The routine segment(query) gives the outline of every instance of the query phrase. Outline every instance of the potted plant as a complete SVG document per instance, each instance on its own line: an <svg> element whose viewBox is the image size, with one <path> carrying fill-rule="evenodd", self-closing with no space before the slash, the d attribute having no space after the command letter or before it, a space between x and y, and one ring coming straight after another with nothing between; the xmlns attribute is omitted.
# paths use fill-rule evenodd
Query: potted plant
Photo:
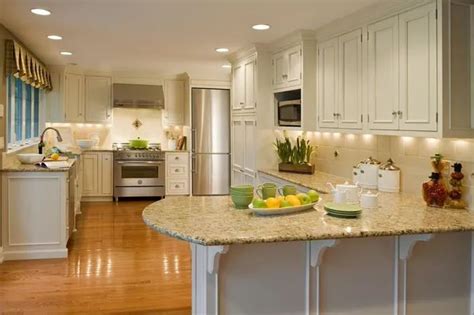
<svg viewBox="0 0 474 315"><path fill-rule="evenodd" d="M314 148L310 143L310 141L302 137L298 137L294 146L286 135L283 140L277 139L274 144L277 153L280 161L279 166L279 171L300 173L313 174L315 170L315 166L310 163L310 159L313 152Z"/></svg>

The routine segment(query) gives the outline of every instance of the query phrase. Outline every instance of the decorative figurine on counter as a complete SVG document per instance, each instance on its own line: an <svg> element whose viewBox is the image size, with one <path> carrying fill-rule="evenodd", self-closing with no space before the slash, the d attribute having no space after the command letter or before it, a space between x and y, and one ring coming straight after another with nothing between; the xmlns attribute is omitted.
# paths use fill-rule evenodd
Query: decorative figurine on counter
<svg viewBox="0 0 474 315"><path fill-rule="evenodd" d="M464 209L466 206L466 202L462 198L462 181L465 175L461 172L462 168L462 163L455 163L453 166L454 170L451 174L451 178L449 182L451 189L449 193L449 197L448 206L453 208L460 209Z"/></svg>

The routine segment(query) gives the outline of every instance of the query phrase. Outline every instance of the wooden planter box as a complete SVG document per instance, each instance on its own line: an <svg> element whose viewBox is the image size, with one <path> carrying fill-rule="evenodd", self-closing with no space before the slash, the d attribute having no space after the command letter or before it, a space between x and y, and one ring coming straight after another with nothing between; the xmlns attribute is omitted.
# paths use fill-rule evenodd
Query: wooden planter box
<svg viewBox="0 0 474 315"><path fill-rule="evenodd" d="M308 164L301 164L301 165L286 163L280 163L279 166L279 171L285 172L289 172L305 174L314 174L315 170L315 169L314 165Z"/></svg>

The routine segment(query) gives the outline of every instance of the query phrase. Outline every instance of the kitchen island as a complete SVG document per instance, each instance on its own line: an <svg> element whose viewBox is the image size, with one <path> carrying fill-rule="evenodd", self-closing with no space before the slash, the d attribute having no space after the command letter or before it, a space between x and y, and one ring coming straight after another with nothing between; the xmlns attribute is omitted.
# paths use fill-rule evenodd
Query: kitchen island
<svg viewBox="0 0 474 315"><path fill-rule="evenodd" d="M359 219L343 219L327 216L322 208L286 216L260 217L252 215L249 210L236 210L229 197L169 197L146 208L143 213L144 222L157 231L191 243L193 262L193 314L431 314L472 314L471 279L471 241L474 228L474 213L464 210L427 208L417 195L381 193L379 199L379 208L365 209ZM308 188L324 188L317 175L287 175L283 173L263 171L267 175ZM319 178L325 181L330 175L320 173ZM330 201L330 195L322 194L323 201Z"/></svg>

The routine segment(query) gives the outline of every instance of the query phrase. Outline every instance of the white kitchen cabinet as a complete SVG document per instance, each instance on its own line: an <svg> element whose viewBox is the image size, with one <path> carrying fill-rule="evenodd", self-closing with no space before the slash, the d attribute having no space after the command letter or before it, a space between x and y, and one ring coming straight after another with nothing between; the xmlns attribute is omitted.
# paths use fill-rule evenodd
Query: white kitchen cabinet
<svg viewBox="0 0 474 315"><path fill-rule="evenodd" d="M85 75L85 122L93 122L102 123L110 121L112 109L111 106L111 77L105 76L93 76Z"/></svg>
<svg viewBox="0 0 474 315"><path fill-rule="evenodd" d="M301 45L296 45L292 47L276 53L272 56L273 77L272 79L273 89L277 91L287 90L301 88L302 70L302 49Z"/></svg>
<svg viewBox="0 0 474 315"><path fill-rule="evenodd" d="M166 195L189 195L190 191L190 185L189 162L189 152L166 152L166 172L165 181Z"/></svg>
<svg viewBox="0 0 474 315"><path fill-rule="evenodd" d="M250 112L255 111L257 103L256 102L256 60L254 55L234 65L233 70L233 86L232 109L235 111Z"/></svg>
<svg viewBox="0 0 474 315"><path fill-rule="evenodd" d="M338 128L345 129L362 129L362 29L357 29L346 34L339 36L338 41L338 82L337 86L338 94L337 109L336 114L338 122Z"/></svg>
<svg viewBox="0 0 474 315"><path fill-rule="evenodd" d="M83 201L102 200L110 200L113 194L113 152L85 152L82 156L83 169L82 180L83 185L82 190Z"/></svg>
<svg viewBox="0 0 474 315"><path fill-rule="evenodd" d="M256 158L255 154L256 146L255 148L256 134L256 119L254 115L246 115L242 116L234 116L232 120L232 128L231 132L232 136L231 146L232 156L232 185L247 184L254 184L256 173Z"/></svg>
<svg viewBox="0 0 474 315"><path fill-rule="evenodd" d="M8 260L21 260L55 258L64 258L68 256L67 241L74 230L75 218L75 198L78 193L76 184L78 180L78 168L76 163L67 171L27 172L3 172L2 177L2 223L3 259Z"/></svg>
<svg viewBox="0 0 474 315"><path fill-rule="evenodd" d="M436 12L436 3L432 3L399 15L400 71L400 99L398 115L400 130L421 131L437 131L437 125L436 119L437 111L437 57Z"/></svg>
<svg viewBox="0 0 474 315"><path fill-rule="evenodd" d="M322 128L337 128L338 124L337 117L337 82L338 42L337 37L318 44L318 51L317 61L318 73L318 109L319 126Z"/></svg>
<svg viewBox="0 0 474 315"><path fill-rule="evenodd" d="M167 123L170 125L184 125L185 102L186 84L185 80L165 80L164 84L165 102L165 107L167 118Z"/></svg>
<svg viewBox="0 0 474 315"><path fill-rule="evenodd" d="M318 104L318 119L320 128L343 129L362 129L362 29L357 29L340 36L323 42L318 45L318 89L319 93Z"/></svg>
<svg viewBox="0 0 474 315"><path fill-rule="evenodd" d="M68 73L65 76L64 98L65 114L65 120L68 122L84 122L84 76L80 74Z"/></svg>
<svg viewBox="0 0 474 315"><path fill-rule="evenodd" d="M394 16L368 26L368 119L369 129L390 130L398 130L399 93L399 37L398 16Z"/></svg>

